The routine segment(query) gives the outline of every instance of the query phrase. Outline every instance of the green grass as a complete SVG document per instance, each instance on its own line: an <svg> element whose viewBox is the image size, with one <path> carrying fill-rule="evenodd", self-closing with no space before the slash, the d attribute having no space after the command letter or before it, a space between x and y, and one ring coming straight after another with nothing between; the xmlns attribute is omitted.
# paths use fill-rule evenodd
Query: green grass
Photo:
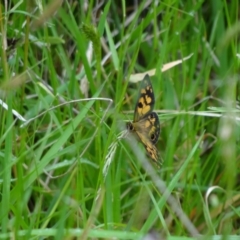
<svg viewBox="0 0 240 240"><path fill-rule="evenodd" d="M160 237L172 240L192 239L199 234L205 239L237 239L240 233L239 184L240 131L239 126L239 43L240 23L238 19L240 8L237 0L201 1L161 1L157 4L149 1L140 1L137 7L128 1L108 1L98 8L96 1L89 1L86 9L82 1L53 1L48 6L45 2L18 1L12 0L8 6L1 5L0 11L1 45L7 48L1 48L0 87L0 196L0 239L113 239L140 239L153 230ZM122 138L126 122L133 119L133 112L138 96L139 84L133 81L135 74L146 72L154 68L156 72L151 78L156 101L154 110L160 115L161 133L157 146L164 161L159 170L146 156L144 148L134 140ZM162 65L187 57L193 53L192 57L178 65L161 73Z"/></svg>

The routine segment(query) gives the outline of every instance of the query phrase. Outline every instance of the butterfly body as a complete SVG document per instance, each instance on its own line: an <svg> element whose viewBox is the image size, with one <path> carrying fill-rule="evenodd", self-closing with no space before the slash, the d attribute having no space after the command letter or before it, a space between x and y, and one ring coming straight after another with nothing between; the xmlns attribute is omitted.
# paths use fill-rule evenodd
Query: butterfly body
<svg viewBox="0 0 240 240"><path fill-rule="evenodd" d="M150 79L147 74L142 81L140 89L140 93L135 109L134 114L134 118L133 122L129 122L127 125L128 130L136 135L140 141L144 146L148 154L155 163L159 164L159 154L156 146L160 133L160 124L158 116L153 110L155 102L155 100L152 85Z"/></svg>

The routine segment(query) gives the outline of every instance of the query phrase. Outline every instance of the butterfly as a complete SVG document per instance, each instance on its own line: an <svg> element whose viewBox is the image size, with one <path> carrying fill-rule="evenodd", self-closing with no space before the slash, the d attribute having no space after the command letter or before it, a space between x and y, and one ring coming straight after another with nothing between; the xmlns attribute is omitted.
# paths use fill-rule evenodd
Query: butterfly
<svg viewBox="0 0 240 240"><path fill-rule="evenodd" d="M132 122L127 122L127 129L131 132L135 133L140 141L144 146L150 158L159 166L159 154L156 146L160 133L160 124L158 116L156 112L153 112L155 101L153 90L149 75L147 74L142 81L139 95L137 103L135 107L134 118Z"/></svg>

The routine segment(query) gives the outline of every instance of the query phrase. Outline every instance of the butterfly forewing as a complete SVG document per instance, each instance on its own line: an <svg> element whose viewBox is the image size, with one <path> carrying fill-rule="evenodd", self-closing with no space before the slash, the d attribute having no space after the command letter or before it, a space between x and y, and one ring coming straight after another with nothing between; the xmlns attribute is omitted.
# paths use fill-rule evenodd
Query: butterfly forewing
<svg viewBox="0 0 240 240"><path fill-rule="evenodd" d="M143 118L144 116L153 111L155 100L152 85L150 79L148 75L146 75L142 81L140 88L140 91L138 101L136 105L134 115L134 120L132 121L136 122Z"/></svg>

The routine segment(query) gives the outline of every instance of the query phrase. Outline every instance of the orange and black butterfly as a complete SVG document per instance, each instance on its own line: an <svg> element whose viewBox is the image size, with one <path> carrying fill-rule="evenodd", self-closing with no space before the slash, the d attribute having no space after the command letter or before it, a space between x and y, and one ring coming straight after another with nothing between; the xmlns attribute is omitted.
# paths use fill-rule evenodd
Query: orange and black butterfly
<svg viewBox="0 0 240 240"><path fill-rule="evenodd" d="M133 122L129 122L127 125L128 130L135 133L140 141L142 142L148 154L153 161L159 166L159 159L160 157L156 146L160 133L160 124L159 119L157 113L153 112L155 101L153 90L149 75L145 75L144 79L143 79L141 84L139 97L137 103L135 107L134 116Z"/></svg>

